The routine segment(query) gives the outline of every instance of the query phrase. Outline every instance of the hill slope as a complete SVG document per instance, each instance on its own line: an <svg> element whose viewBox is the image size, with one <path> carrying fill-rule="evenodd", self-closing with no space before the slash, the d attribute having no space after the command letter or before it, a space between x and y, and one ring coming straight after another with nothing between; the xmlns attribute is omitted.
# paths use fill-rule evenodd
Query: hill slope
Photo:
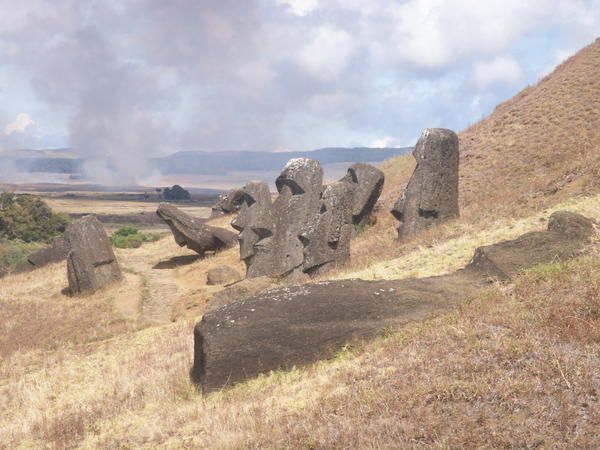
<svg viewBox="0 0 600 450"><path fill-rule="evenodd" d="M499 105L490 116L460 133L461 155L461 178L460 182L461 206L465 212L479 214L486 210L495 213L496 209L518 213L518 209L530 210L554 203L574 194L594 192L600 189L600 38L563 63L535 85L525 89L513 98Z"/></svg>

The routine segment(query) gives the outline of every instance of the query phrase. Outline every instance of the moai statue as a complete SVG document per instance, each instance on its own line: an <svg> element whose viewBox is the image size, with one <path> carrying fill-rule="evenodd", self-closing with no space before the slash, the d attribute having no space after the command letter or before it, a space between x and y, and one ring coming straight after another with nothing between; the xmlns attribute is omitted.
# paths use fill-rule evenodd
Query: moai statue
<svg viewBox="0 0 600 450"><path fill-rule="evenodd" d="M274 224L271 218L271 210L272 206L271 195L268 184L263 182L250 182L243 188L244 194L242 201L242 205L237 217L231 222L232 227L240 232L238 239L240 244L240 257L246 265L247 271L247 277L251 278L261 276L266 274L266 268L260 266L264 265L264 260L259 264L255 264L254 258L255 254L254 246L263 239L273 236Z"/></svg>
<svg viewBox="0 0 600 450"><path fill-rule="evenodd" d="M459 216L458 197L459 165L459 144L457 135L452 130L442 129L425 129L422 133L413 152L417 165L405 190L397 201L392 210L394 217L401 222L398 227L399 240L443 222Z"/></svg>

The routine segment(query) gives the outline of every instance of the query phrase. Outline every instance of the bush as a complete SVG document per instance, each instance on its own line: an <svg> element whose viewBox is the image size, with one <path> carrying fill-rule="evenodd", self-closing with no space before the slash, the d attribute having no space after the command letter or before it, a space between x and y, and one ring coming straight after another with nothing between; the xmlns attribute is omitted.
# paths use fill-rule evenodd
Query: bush
<svg viewBox="0 0 600 450"><path fill-rule="evenodd" d="M44 244L32 243L25 243L21 241L15 240L12 241L0 240L0 276L6 273L12 272L20 267L28 265L27 258L29 254L42 248Z"/></svg>
<svg viewBox="0 0 600 450"><path fill-rule="evenodd" d="M163 188L163 198L166 200L190 200L191 196L190 193L179 185L174 185L170 188Z"/></svg>
<svg viewBox="0 0 600 450"><path fill-rule="evenodd" d="M134 227L127 226L119 229L110 236L110 240L113 246L119 248L139 248L145 242L155 242L163 236L159 234L150 234L142 233Z"/></svg>
<svg viewBox="0 0 600 450"><path fill-rule="evenodd" d="M27 243L34 242L49 242L56 236L64 232L70 218L64 214L55 214L49 206L39 197L26 194L16 194L8 192L0 194L0 237L10 240L20 240Z"/></svg>

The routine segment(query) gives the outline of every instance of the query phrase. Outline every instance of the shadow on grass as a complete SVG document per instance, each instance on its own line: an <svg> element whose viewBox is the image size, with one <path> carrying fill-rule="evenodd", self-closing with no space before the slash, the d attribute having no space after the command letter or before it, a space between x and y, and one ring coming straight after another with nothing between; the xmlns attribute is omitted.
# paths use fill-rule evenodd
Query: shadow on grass
<svg viewBox="0 0 600 450"><path fill-rule="evenodd" d="M202 257L199 255L185 255L183 256L176 256L164 261L160 261L160 262L153 266L153 269L171 269L175 268L179 266L183 266L191 264L200 259Z"/></svg>

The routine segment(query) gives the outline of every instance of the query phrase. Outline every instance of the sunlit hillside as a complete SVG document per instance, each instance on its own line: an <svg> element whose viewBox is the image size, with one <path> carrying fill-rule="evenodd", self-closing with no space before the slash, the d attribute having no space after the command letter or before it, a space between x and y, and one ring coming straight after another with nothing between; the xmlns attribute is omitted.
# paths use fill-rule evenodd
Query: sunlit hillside
<svg viewBox="0 0 600 450"><path fill-rule="evenodd" d="M201 259L194 252L178 247L170 233L136 249L116 249L117 258L125 274L124 281L87 297L68 297L62 291L68 285L64 262L0 279L0 448L314 448L529 447L600 448L600 357L600 236L575 260L532 268L511 284L493 284L455 311L390 333L376 341L343 349L334 359L285 372L272 373L204 397L189 380L193 354L193 328L220 287L206 285L207 270L224 264L243 272L236 247ZM395 221L388 211L409 178L415 164L410 155L385 162L386 184L374 224L362 230L352 245L351 262L326 275L330 278L390 279L443 274L463 266L478 247L544 228L550 212L563 208L600 219L600 109L600 44L599 40L560 66L554 73L497 108L491 116L461 133L461 217L399 244L396 240ZM222 217L211 224L227 228L230 217Z"/></svg>

